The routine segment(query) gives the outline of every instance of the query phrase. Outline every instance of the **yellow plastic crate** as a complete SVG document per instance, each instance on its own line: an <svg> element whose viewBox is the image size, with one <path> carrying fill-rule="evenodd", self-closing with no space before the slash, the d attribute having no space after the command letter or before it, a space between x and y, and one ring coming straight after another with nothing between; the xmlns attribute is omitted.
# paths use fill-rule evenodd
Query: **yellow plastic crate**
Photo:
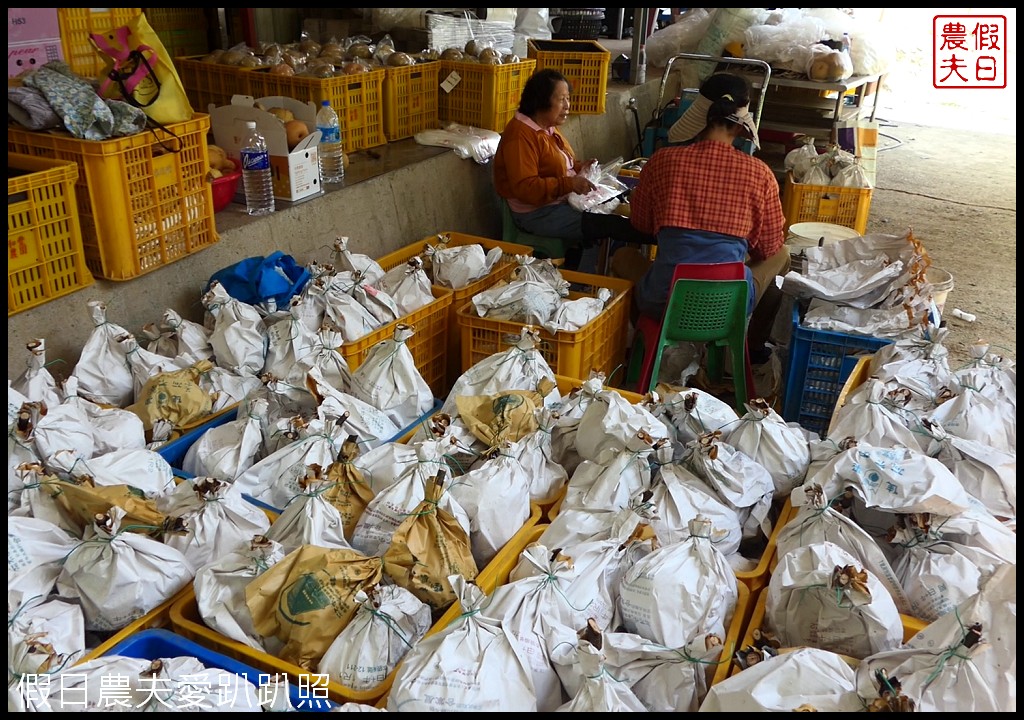
<svg viewBox="0 0 1024 720"><path fill-rule="evenodd" d="M127 638L143 630L154 628L167 628L171 626L171 608L190 594L194 597L194 590L191 582L172 597L145 615L129 624L79 659L75 664L80 664L100 657L109 653L112 648Z"/></svg>
<svg viewBox="0 0 1024 720"><path fill-rule="evenodd" d="M193 56L182 56L174 57L174 64L191 105L199 111L208 112L211 104L216 107L229 105L233 95L253 95L249 80L252 69L200 61L204 54Z"/></svg>
<svg viewBox="0 0 1024 720"><path fill-rule="evenodd" d="M452 247L466 245L479 244L487 251L499 246L503 251L503 256L493 270L486 276L462 288L453 290L453 299L448 311L447 372L448 388L452 385L461 373L459 344L460 338L456 310L470 300L476 294L493 286L509 277L515 266L515 255L531 256L533 249L529 246L506 242L455 232L438 233L449 237L448 245ZM378 262L384 270L389 270L406 262L413 257L421 254L427 244L437 244L437 236L429 236L417 243L412 244L381 257ZM436 396L442 398L446 393Z"/></svg>
<svg viewBox="0 0 1024 720"><path fill-rule="evenodd" d="M528 57L536 60L536 70L551 68L563 73L572 88L570 114L604 114L606 105L607 86L610 73L610 52L594 40L540 40L531 38L528 42Z"/></svg>
<svg viewBox="0 0 1024 720"><path fill-rule="evenodd" d="M536 60L529 59L516 63L493 65L442 60L440 68L440 78L442 85L452 72L457 72L461 79L449 93L442 86L439 92L439 120L500 132L516 113L523 88L536 67Z"/></svg>
<svg viewBox="0 0 1024 720"><path fill-rule="evenodd" d="M384 72L384 133L387 141L392 142L411 137L424 130L434 129L439 126L438 104L440 65L439 60L405 67L385 67Z"/></svg>
<svg viewBox="0 0 1024 720"><path fill-rule="evenodd" d="M229 638L209 628L199 613L194 590L191 585L187 592L176 601L170 610L170 622L174 632L197 643L268 673L285 673L294 684L303 676L309 679L310 671ZM488 593L498 585L498 578L506 578L528 543L539 536L536 530L540 512L536 508L529 519L479 574L475 582ZM401 663L399 663L375 689L360 691L332 681L327 684L327 695L338 703L353 702L364 704L374 704L388 694ZM451 613L460 606L457 601L430 629L427 636L436 633L459 615Z"/></svg>
<svg viewBox="0 0 1024 720"><path fill-rule="evenodd" d="M624 362L631 296L633 284L627 280L562 270L561 276L570 283L593 288L590 292L570 292L569 299L594 296L599 288L611 289L613 296L600 315L578 331L559 331L553 334L538 327L541 339L538 349L555 374L573 378L589 377L591 370L603 372L610 380ZM470 301L457 310L457 320L460 329L462 368L463 373L484 358L507 349L507 338L518 337L524 324L478 316Z"/></svg>
<svg viewBox="0 0 1024 720"><path fill-rule="evenodd" d="M365 359L372 347L381 341L391 339L398 324L405 324L414 327L414 334L405 342L414 357L416 367L433 392L434 397L445 397L447 393L447 350L448 314L454 291L433 285L432 290L435 300L421 308L378 329L357 340L343 344L339 350L352 371L357 369Z"/></svg>
<svg viewBox="0 0 1024 720"><path fill-rule="evenodd" d="M318 108L325 99L329 101L340 118L342 142L345 152L349 153L386 144L387 140L384 131L384 84L385 70L381 68L365 73L326 78L274 75L263 69L254 70L248 75L252 97L286 96L303 102L314 102Z"/></svg>
<svg viewBox="0 0 1024 720"><path fill-rule="evenodd" d="M93 284L93 278L86 265L75 193L75 185L79 172L77 163L69 161L42 158L8 152L8 316Z"/></svg>
<svg viewBox="0 0 1024 720"><path fill-rule="evenodd" d="M207 31L208 23L204 8L146 8L145 13L152 28L156 33L172 58L182 56L206 54L210 50ZM204 111L207 106L201 106Z"/></svg>
<svg viewBox="0 0 1024 720"><path fill-rule="evenodd" d="M832 429L836 422L836 415L841 407L845 405L848 396L852 392L870 377L870 368L873 355L868 355L859 358L850 375L847 379L839 393L829 426L827 436L831 436Z"/></svg>
<svg viewBox="0 0 1024 720"><path fill-rule="evenodd" d="M142 8L58 8L58 18L63 52L65 60L73 71L78 75L89 78L97 77L103 70L106 62L105 57L98 52L91 42L90 34L95 33L102 34L127 24L142 12Z"/></svg>
<svg viewBox="0 0 1024 720"><path fill-rule="evenodd" d="M211 185L206 179L208 158L207 135L210 128L210 116L196 113L191 120L128 136L102 141L79 140L66 133L40 133L8 127L8 152L77 162L79 169L76 193L86 264L94 276L120 281L135 278L212 245L219 239L215 229Z"/></svg>
<svg viewBox="0 0 1024 720"><path fill-rule="evenodd" d="M794 182L792 172L788 172L782 195L782 203L786 222L785 229L788 233L790 225L806 222L818 222L835 224L855 229L862 235L866 232L873 190L869 188L854 188L834 186L808 185Z"/></svg>

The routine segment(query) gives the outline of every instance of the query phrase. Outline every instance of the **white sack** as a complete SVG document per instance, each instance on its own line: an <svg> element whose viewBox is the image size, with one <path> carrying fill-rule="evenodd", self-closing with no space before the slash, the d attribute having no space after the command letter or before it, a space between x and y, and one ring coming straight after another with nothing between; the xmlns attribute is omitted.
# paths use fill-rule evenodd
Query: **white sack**
<svg viewBox="0 0 1024 720"><path fill-rule="evenodd" d="M105 303L91 300L87 305L94 328L83 347L72 374L79 381L79 394L94 402L119 407L126 407L134 401L134 388L132 376L123 348L116 339L129 333L124 328L107 320Z"/></svg>
<svg viewBox="0 0 1024 720"><path fill-rule="evenodd" d="M769 579L765 605L765 625L777 636L784 647L811 646L861 659L878 652L894 649L902 643L902 622L893 598L875 576L859 567L855 558L837 545L826 542L801 545L780 558ZM851 573L860 573L860 579L855 579Z"/></svg>
<svg viewBox="0 0 1024 720"><path fill-rule="evenodd" d="M194 571L187 558L179 551L157 540L120 528L125 512L114 505L102 520L97 520L87 529L85 539L68 555L57 581L57 590L60 596L80 601L85 616L87 629L97 631L119 630L167 601L192 580Z"/></svg>
<svg viewBox="0 0 1024 720"><path fill-rule="evenodd" d="M776 498L785 497L803 481L810 461L810 454L806 438L798 426L789 425L764 399L756 399L746 403L747 412L737 425L733 425L726 436L726 441L737 450L743 453L765 468L771 476L774 483Z"/></svg>
<svg viewBox="0 0 1024 720"><path fill-rule="evenodd" d="M417 367L412 353L406 343L414 333L414 328L404 324L397 324L392 338L383 340L371 348L358 368L353 372L351 382L351 394L383 412L397 428L405 428L430 411L434 404L433 393Z"/></svg>
<svg viewBox="0 0 1024 720"><path fill-rule="evenodd" d="M369 592L360 589L353 598L358 606L351 620L326 650L319 663L317 672L329 675L330 680L358 692L367 692L381 686L385 679L412 648L422 640L431 625L431 608L405 588L395 585L378 585Z"/></svg>
<svg viewBox="0 0 1024 720"><path fill-rule="evenodd" d="M214 281L202 300L208 318L206 326L211 328L210 342L217 365L239 375L258 375L264 367L266 355L267 333L263 318L256 308L231 297L220 282Z"/></svg>
<svg viewBox="0 0 1024 720"><path fill-rule="evenodd" d="M439 711L442 707L458 711L481 712L537 712L537 702L529 666L515 637L494 620L489 618L483 608L486 598L482 591L459 576L450 576L449 581L456 593L463 609L463 615L445 629L421 641L407 655L397 673L387 700L388 711L421 712Z"/></svg>

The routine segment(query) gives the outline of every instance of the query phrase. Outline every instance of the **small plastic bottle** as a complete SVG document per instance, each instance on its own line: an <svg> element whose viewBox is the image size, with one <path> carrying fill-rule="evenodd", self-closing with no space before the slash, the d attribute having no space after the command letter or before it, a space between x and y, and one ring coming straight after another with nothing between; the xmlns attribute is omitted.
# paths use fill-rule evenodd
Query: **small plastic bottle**
<svg viewBox="0 0 1024 720"><path fill-rule="evenodd" d="M321 179L323 184L335 184L344 182L344 166L339 117L328 100L324 100L321 107L316 116L316 125L321 134L321 138L318 148Z"/></svg>
<svg viewBox="0 0 1024 720"><path fill-rule="evenodd" d="M269 214L275 211L276 207L274 195L269 153L265 139L259 132L254 121L246 121L246 132L240 151L247 213L252 216Z"/></svg>

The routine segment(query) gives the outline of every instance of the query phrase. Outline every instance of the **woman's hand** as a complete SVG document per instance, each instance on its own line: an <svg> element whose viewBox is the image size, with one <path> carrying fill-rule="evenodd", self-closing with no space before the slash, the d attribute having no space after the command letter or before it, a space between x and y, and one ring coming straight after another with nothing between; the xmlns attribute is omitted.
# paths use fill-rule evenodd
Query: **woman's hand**
<svg viewBox="0 0 1024 720"><path fill-rule="evenodd" d="M592 182L582 175L576 175L572 177L572 192L582 195L585 195L597 188Z"/></svg>

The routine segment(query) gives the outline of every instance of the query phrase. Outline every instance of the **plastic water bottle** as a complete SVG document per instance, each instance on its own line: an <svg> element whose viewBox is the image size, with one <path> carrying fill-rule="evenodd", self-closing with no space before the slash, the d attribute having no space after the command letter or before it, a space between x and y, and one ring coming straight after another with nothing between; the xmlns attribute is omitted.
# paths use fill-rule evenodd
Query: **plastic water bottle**
<svg viewBox="0 0 1024 720"><path fill-rule="evenodd" d="M254 121L246 121L246 134L243 139L240 153L242 166L244 191L248 215L263 215L272 213L276 210L268 148L265 140L258 130Z"/></svg>
<svg viewBox="0 0 1024 720"><path fill-rule="evenodd" d="M321 134L321 138L318 148L319 160L322 183L327 184L343 183L344 179L344 166L339 117L328 100L324 100L321 107L316 116L316 125Z"/></svg>

